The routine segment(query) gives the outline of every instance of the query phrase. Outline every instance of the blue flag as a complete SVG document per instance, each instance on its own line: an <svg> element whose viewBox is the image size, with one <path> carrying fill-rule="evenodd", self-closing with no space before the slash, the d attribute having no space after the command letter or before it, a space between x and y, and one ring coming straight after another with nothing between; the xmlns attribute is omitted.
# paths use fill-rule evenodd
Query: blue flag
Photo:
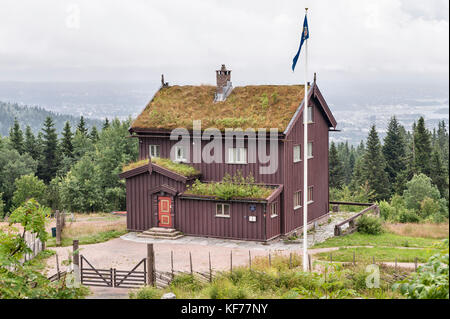
<svg viewBox="0 0 450 319"><path fill-rule="evenodd" d="M302 31L302 35L299 49L293 60L292 69L292 71L294 71L298 60L303 43L309 38L309 32L307 20L307 16L305 15L304 23Z"/></svg>

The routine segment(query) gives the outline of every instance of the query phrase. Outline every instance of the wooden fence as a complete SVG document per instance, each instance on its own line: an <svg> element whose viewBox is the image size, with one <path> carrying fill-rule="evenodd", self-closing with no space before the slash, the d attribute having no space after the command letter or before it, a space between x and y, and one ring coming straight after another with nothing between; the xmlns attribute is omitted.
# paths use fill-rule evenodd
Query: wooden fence
<svg viewBox="0 0 450 319"><path fill-rule="evenodd" d="M45 249L45 246L39 238L38 239L35 233L31 233L27 231L26 233L25 231L24 239L28 248L32 251L31 252L24 254L24 255L21 261L22 263L28 261L32 259L38 254Z"/></svg>
<svg viewBox="0 0 450 319"><path fill-rule="evenodd" d="M347 234L353 233L357 230L356 223L356 219L361 216L367 213L372 212L379 217L380 213L379 206L375 204L365 203L340 202L330 202L333 206L333 211L335 211L335 206L337 206L337 211L339 211L339 205L360 206L369 206L358 213L347 219L335 225L334 234L336 236L341 236ZM348 228L344 233L342 227L348 223Z"/></svg>

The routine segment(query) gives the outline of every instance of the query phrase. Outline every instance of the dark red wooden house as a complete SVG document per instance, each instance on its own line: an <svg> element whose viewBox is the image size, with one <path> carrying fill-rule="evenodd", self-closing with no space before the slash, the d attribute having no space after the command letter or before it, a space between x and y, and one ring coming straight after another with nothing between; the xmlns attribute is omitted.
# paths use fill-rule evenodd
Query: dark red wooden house
<svg viewBox="0 0 450 319"><path fill-rule="evenodd" d="M182 161L196 168L199 174L188 177L156 164L151 160L123 172L120 176L126 179L127 201L127 228L131 231L145 232L151 235L180 232L187 235L265 241L300 230L303 226L302 190L303 186L303 125L304 85L272 85L232 87L231 72L223 66L216 73L218 86L170 86L162 80L161 87L131 126L130 133L139 140L139 159L157 158L170 158L175 161ZM239 155L230 157L230 153L236 153L236 149L227 149L223 146L221 162L195 162L192 157L194 144L190 142L190 150L172 149L177 141L170 139L171 130L181 127L186 128L189 135L193 135L193 120L202 120L202 130L215 126L224 137L226 128L278 128L278 167L273 174L260 174L260 167L265 165L257 160L250 163L251 150L247 149L249 138L244 136L244 150L239 151ZM309 89L308 132L309 207L308 212L308 224L327 220L329 211L328 158L329 131L336 129L336 122L314 79ZM206 182L221 181L227 172L232 175L240 172L245 176L252 175L256 182L274 190L267 198L235 198L225 201L214 197L186 194L186 188L197 179ZM199 142L202 150L210 140L204 138Z"/></svg>

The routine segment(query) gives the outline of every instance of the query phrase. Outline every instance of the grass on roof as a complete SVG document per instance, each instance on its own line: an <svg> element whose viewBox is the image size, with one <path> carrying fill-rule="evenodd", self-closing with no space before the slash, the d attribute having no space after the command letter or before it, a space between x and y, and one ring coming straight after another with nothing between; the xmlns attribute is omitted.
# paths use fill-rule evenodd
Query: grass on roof
<svg viewBox="0 0 450 319"><path fill-rule="evenodd" d="M228 173L221 182L217 182L203 183L197 180L191 185L188 185L187 189L183 194L190 195L195 195L212 196L222 200L241 199L265 199L271 195L274 189L259 185L254 184L254 180L252 176L249 176L245 178L239 173L231 177Z"/></svg>
<svg viewBox="0 0 450 319"><path fill-rule="evenodd" d="M277 128L281 131L285 130L304 97L304 85L269 85L236 87L225 101L214 103L215 86L201 85L203 86L173 86L161 89L132 124L132 129L174 129L180 126L191 130L193 120L201 120L203 129L213 127L223 130L227 128L240 128L244 129L251 128Z"/></svg>
<svg viewBox="0 0 450 319"><path fill-rule="evenodd" d="M183 176L188 177L196 176L200 174L200 171L189 165L181 163L177 163L167 158L152 158L152 163L174 172ZM149 164L149 159L145 159L136 162L130 163L127 165L123 166L122 171L123 172L131 170Z"/></svg>

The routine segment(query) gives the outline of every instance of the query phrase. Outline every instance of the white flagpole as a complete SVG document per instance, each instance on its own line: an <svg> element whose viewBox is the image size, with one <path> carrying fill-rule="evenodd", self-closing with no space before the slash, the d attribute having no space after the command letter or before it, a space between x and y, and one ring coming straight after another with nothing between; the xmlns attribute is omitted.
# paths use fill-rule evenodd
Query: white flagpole
<svg viewBox="0 0 450 319"><path fill-rule="evenodd" d="M303 164L304 168L303 177L303 269L305 272L308 271L308 254L307 231L308 209L308 148L308 120L307 116L308 112L308 38L305 41L305 91L303 116L304 128L304 140L303 157L304 159ZM308 8L305 8L305 17L306 17Z"/></svg>

